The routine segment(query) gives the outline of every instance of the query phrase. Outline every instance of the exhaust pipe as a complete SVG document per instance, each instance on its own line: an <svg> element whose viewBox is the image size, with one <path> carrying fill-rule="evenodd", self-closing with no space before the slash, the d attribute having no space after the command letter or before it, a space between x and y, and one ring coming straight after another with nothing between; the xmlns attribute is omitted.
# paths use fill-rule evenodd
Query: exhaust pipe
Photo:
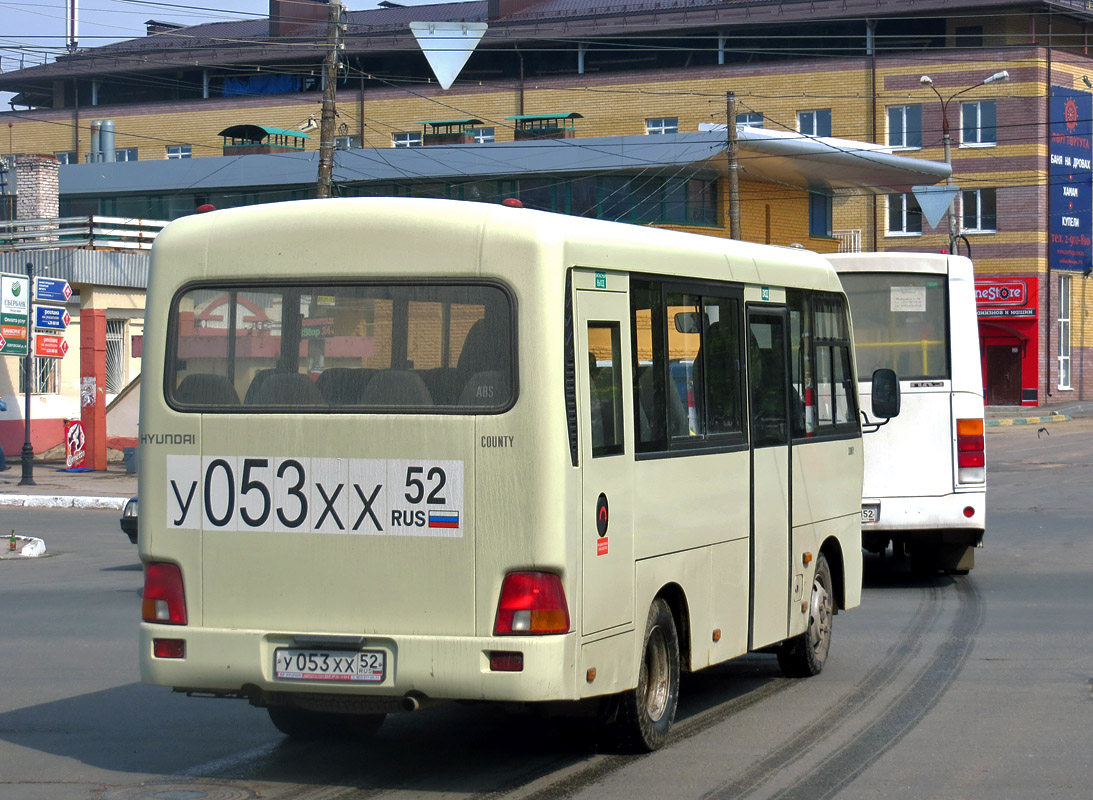
<svg viewBox="0 0 1093 800"><path fill-rule="evenodd" d="M402 698L401 705L404 711L411 712L420 710L424 696L417 693L408 693Z"/></svg>

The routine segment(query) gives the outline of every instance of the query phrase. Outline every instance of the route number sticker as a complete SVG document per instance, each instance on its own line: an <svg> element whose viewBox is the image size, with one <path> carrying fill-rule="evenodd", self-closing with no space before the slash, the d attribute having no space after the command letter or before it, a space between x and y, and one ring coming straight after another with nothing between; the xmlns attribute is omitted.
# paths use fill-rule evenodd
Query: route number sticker
<svg viewBox="0 0 1093 800"><path fill-rule="evenodd" d="M293 532L461 538L463 534L463 461L171 455L167 457L167 528L179 529Z"/></svg>

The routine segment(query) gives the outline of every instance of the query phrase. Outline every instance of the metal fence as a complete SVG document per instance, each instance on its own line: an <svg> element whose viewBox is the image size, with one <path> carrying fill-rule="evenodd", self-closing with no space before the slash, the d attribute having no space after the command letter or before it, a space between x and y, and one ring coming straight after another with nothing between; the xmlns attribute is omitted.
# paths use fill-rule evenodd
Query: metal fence
<svg viewBox="0 0 1093 800"><path fill-rule="evenodd" d="M0 222L0 251L49 249L61 247L114 249L148 249L168 221L96 216L83 216L48 219L37 219L4 221Z"/></svg>
<svg viewBox="0 0 1093 800"><path fill-rule="evenodd" d="M832 230L832 236L837 239L839 243L837 252L844 253L856 253L861 252L862 246L862 233L861 229Z"/></svg>

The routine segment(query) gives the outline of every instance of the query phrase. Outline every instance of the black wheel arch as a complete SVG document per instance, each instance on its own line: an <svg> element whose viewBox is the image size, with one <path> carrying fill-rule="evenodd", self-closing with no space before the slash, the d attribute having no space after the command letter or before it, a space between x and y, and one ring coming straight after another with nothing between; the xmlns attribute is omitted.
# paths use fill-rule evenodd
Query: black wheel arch
<svg viewBox="0 0 1093 800"><path fill-rule="evenodd" d="M680 585L673 582L662 587L654 598L654 602L658 598L665 600L671 610L676 627L680 657L680 671L691 671L691 658L692 650L689 609L685 593Z"/></svg>

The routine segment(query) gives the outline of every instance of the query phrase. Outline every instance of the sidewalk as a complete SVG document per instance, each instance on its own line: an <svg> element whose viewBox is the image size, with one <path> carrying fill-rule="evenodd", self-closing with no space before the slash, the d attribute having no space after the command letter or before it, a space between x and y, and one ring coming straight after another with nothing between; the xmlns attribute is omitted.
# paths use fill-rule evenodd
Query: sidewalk
<svg viewBox="0 0 1093 800"><path fill-rule="evenodd" d="M1001 426L1041 424L1068 421L1076 417L1083 417L1093 415L1093 403L1078 402L1058 406L1036 407L1006 406L987 406L985 410L985 425L989 427Z"/></svg>
<svg viewBox="0 0 1093 800"><path fill-rule="evenodd" d="M33 470L34 486L21 486L22 472L22 461L17 457L7 459L9 469L0 473L0 506L11 505L29 507L61 508L65 507L122 509L129 498L137 494L137 475L125 473L124 463L111 461L105 471L65 472L63 462L35 462Z"/></svg>

